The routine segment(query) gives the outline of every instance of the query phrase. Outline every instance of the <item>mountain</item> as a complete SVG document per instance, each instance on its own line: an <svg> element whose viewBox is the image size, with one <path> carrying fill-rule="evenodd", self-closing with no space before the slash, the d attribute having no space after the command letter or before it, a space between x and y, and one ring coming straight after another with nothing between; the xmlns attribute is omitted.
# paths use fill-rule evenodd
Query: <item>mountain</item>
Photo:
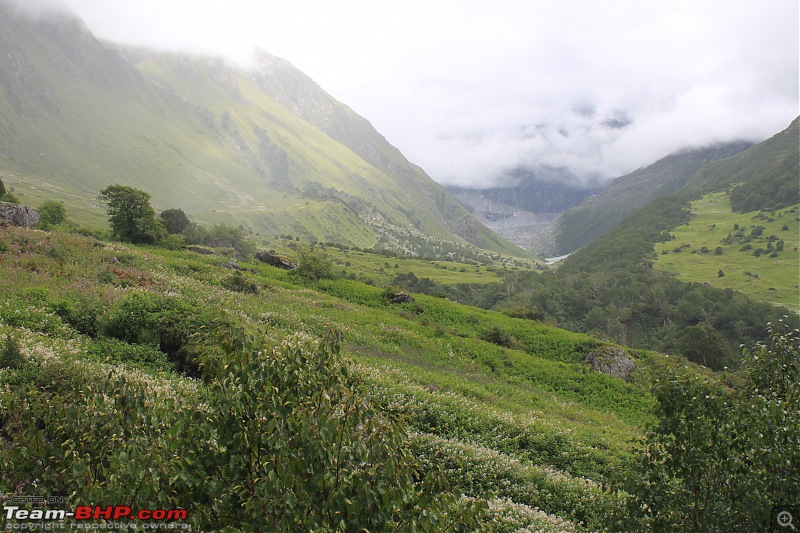
<svg viewBox="0 0 800 533"><path fill-rule="evenodd" d="M578 332L595 332L625 345L682 354L682 341L697 331L689 328L712 328L727 344L723 350L734 364L741 344L749 346L768 337L767 324L782 321L794 328L800 326L800 315L778 304L777 295L797 299L797 253L780 241L790 242L797 229L797 206L773 212L771 206L797 201L797 190L784 197L782 192L787 172L800 150L796 121L784 131L735 155L704 164L685 186L673 194L660 196L638 209L600 237L569 256L553 273L520 272L506 277L504 287L489 286L480 300L484 307L503 310L513 315L542 320ZM771 192L763 196L764 212L751 212L734 220L720 198L740 187L751 187L756 181L759 191ZM660 162L664 167L691 168L700 157L713 158L713 152L685 157L672 156ZM732 289L745 282L764 289L758 301ZM692 221L702 215L697 208L705 206L714 211L713 217ZM721 262L713 270L703 265L710 255ZM688 237L690 228L703 234L693 242ZM677 264L674 272L663 272L669 261ZM707 193L716 193L718 205L711 205ZM725 283L714 282L721 268L724 272ZM748 263L738 253L746 252ZM592 199L607 195L607 190ZM657 268L656 261L666 263Z"/></svg>
<svg viewBox="0 0 800 533"><path fill-rule="evenodd" d="M676 193L691 183L705 166L715 161L733 156L748 148L752 144L742 141L698 149L685 150L668 156L648 166L616 179L603 191L562 215L558 220L554 229L555 239L555 253L560 254L570 253L594 241L614 228L626 218L656 198Z"/></svg>
<svg viewBox="0 0 800 533"><path fill-rule="evenodd" d="M693 188L695 195L731 188L731 199L733 210L739 213L761 209L774 210L800 203L800 125L800 117L796 117L786 129L734 157L716 162L705 167L697 174Z"/></svg>
<svg viewBox="0 0 800 533"><path fill-rule="evenodd" d="M519 246L539 255L550 255L554 248L552 227L561 213L579 204L602 190L598 187L588 188L577 183L575 177L565 171L549 170L545 172L522 168L512 172L502 180L513 184L509 186L480 189L454 186L446 187L456 198L469 208L480 221Z"/></svg>
<svg viewBox="0 0 800 533"><path fill-rule="evenodd" d="M158 209L180 207L198 221L239 225L255 233L296 235L303 238L364 247L392 248L412 254L450 242L516 255L528 255L481 224L445 190L407 160L364 119L325 93L318 85L287 62L261 51L255 67L248 70L232 67L221 60L116 48L98 41L80 20L66 15L26 16L0 0L0 131L0 169L7 182L28 198L63 198L71 213L85 220L102 221L104 212L95 200L100 189L115 182L147 189Z"/></svg>

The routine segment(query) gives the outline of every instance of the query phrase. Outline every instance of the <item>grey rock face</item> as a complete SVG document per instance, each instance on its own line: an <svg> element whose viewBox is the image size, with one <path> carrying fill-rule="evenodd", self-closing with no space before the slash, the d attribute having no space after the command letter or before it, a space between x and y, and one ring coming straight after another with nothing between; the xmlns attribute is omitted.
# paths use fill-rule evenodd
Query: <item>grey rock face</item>
<svg viewBox="0 0 800 533"><path fill-rule="evenodd" d="M40 216L37 211L29 207L5 202L0 202L0 224L4 223L16 226L29 228L37 225L40 220Z"/></svg>

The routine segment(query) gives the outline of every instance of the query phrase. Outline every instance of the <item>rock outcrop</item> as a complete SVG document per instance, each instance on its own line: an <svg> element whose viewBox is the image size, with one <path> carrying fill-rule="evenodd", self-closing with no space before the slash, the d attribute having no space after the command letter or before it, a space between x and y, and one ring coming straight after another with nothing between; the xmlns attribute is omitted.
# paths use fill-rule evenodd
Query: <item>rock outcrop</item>
<svg viewBox="0 0 800 533"><path fill-rule="evenodd" d="M298 267L296 264L289 260L281 257L271 252L263 251L259 251L254 256L256 260L286 270L292 270Z"/></svg>
<svg viewBox="0 0 800 533"><path fill-rule="evenodd" d="M38 224L40 220L40 216L37 211L29 207L0 201L0 224L9 224L14 226L30 228Z"/></svg>
<svg viewBox="0 0 800 533"><path fill-rule="evenodd" d="M603 346L589 353L583 361L588 364L592 370L604 373L627 380L636 367L635 362L627 355L623 349L613 346Z"/></svg>

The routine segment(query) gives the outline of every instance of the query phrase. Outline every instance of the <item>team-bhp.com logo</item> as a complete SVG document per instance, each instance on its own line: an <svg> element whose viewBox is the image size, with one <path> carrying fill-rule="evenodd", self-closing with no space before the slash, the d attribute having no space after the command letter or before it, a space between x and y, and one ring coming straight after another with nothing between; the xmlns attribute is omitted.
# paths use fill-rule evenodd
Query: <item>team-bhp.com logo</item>
<svg viewBox="0 0 800 533"><path fill-rule="evenodd" d="M16 505L4 505L5 531L23 530L52 529L127 529L129 525L131 529L189 529L185 522L188 515L186 509L142 509L135 512L131 507L122 505L108 506L76 506L74 510L60 509L26 509ZM50 527L42 527L45 523Z"/></svg>

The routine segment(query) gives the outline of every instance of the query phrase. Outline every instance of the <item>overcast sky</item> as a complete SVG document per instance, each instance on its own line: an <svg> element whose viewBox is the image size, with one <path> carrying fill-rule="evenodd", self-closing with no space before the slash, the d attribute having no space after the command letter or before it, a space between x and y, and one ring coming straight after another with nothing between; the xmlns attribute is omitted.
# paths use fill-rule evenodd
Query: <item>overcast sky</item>
<svg viewBox="0 0 800 533"><path fill-rule="evenodd" d="M67 2L100 39L222 55L246 64L255 45L292 62L337 98L371 121L382 134L435 179L445 184L491 184L510 169L523 165L565 167L581 176L616 177L684 147L737 139L762 140L783 129L799 114L798 0L689 0L685 1L589 0L281 0L46 0Z"/></svg>

